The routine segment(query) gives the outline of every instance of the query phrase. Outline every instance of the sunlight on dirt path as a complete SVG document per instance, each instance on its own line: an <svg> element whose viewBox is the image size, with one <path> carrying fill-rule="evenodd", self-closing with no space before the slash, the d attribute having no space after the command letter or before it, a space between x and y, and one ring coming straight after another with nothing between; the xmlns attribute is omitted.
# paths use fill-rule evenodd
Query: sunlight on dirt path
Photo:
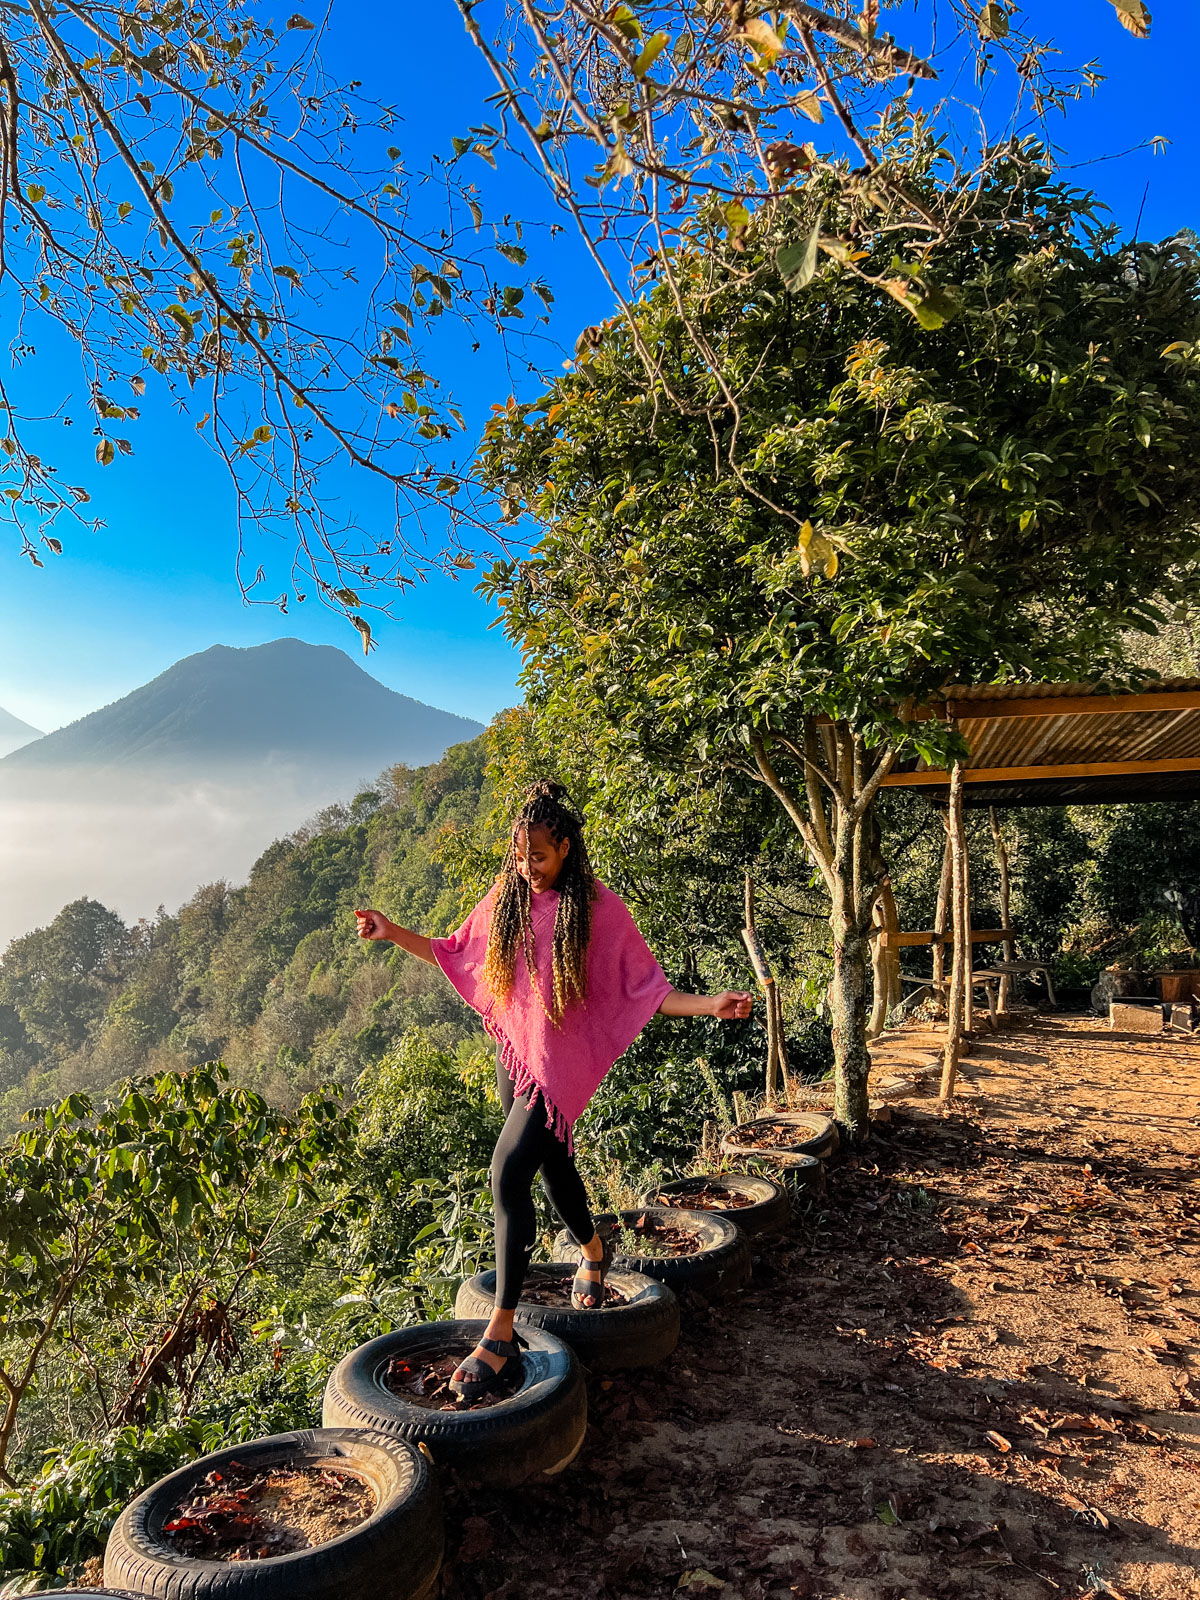
<svg viewBox="0 0 1200 1600"><path fill-rule="evenodd" d="M684 1338L673 1361L655 1373L592 1383L589 1437L579 1461L558 1481L500 1496L452 1489L444 1594L448 1600L618 1600L625 1596L707 1595L712 1600L1068 1600L1095 1594L1127 1600L1200 1600L1200 1040L1117 1036L1093 1020L1047 1017L976 1046L953 1117L941 1117L935 1100L907 1101L868 1149L831 1172L828 1196L782 1242L758 1253L752 1286L721 1307L686 1306Z"/></svg>

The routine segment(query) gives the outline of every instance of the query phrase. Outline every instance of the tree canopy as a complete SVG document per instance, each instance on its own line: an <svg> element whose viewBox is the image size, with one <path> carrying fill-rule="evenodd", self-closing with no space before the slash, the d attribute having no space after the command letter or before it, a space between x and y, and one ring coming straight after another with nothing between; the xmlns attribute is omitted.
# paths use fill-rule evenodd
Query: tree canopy
<svg viewBox="0 0 1200 1600"><path fill-rule="evenodd" d="M884 865L870 842L869 805L886 769L904 754L952 757L953 729L906 715L948 682L1101 676L1122 671L1122 632L1157 625L1163 606L1193 597L1197 582L1199 261L1184 244L1117 246L1099 222L1093 197L1058 183L1032 150L1015 148L994 162L952 235L919 262L905 233L815 184L728 250L698 237L673 254L670 281L648 285L629 319L613 320L572 370L535 402L498 407L484 439L483 470L544 532L533 560L498 564L487 583L527 656L527 682L535 697L585 702L647 760L702 775L733 769L770 789L800 830L832 896L848 895L834 950L864 935ZM830 238L855 237L853 272L818 266L830 211ZM924 182L936 190L936 164L925 150ZM716 360L695 359L696 329Z"/></svg>

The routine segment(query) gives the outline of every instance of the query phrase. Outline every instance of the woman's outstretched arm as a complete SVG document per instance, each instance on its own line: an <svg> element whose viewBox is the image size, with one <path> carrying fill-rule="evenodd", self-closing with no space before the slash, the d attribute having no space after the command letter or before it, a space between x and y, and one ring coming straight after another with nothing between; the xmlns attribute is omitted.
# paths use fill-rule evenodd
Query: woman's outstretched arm
<svg viewBox="0 0 1200 1600"><path fill-rule="evenodd" d="M367 909L356 911L358 937L369 940L392 942L411 955L432 965L437 964L433 955L431 941L428 937L404 928L392 922L379 911Z"/></svg>
<svg viewBox="0 0 1200 1600"><path fill-rule="evenodd" d="M672 990L664 999L659 1008L661 1014L671 1017L684 1017L706 1015L725 1020L745 1019L751 1014L752 998L748 992L725 991L715 995L698 995Z"/></svg>

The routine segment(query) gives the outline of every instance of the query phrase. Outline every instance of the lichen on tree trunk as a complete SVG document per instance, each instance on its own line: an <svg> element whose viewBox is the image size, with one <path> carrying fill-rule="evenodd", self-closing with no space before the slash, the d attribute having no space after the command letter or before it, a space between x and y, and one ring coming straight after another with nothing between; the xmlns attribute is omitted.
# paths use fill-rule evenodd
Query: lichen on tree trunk
<svg viewBox="0 0 1200 1600"><path fill-rule="evenodd" d="M837 1121L855 1136L863 1136L869 1123L868 1082L870 1059L867 1044L868 998L868 939L848 924L836 907L832 918L834 969L829 991L835 1064L835 1114Z"/></svg>

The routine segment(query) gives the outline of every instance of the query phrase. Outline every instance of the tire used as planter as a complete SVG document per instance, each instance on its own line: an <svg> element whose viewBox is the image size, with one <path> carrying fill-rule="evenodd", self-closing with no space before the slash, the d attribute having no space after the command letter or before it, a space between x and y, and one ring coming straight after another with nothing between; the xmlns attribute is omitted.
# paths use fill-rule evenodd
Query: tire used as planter
<svg viewBox="0 0 1200 1600"><path fill-rule="evenodd" d="M728 1172L718 1175L705 1175L669 1181L643 1194L640 1198L648 1205L680 1205L673 1197L686 1196L701 1187L732 1197L749 1198L750 1205L715 1205L704 1207L706 1214L720 1216L734 1223L745 1233L752 1236L780 1232L787 1226L791 1212L790 1198L784 1185L769 1177L743 1172Z"/></svg>
<svg viewBox="0 0 1200 1600"><path fill-rule="evenodd" d="M302 1430L244 1443L195 1460L149 1488L124 1510L110 1533L104 1560L104 1585L161 1600L225 1600L252 1595L254 1600L346 1600L346 1596L388 1595L390 1600L427 1600L435 1588L442 1558L443 1536L440 1490L434 1473L416 1448L402 1440L343 1429ZM376 1507L370 1517L323 1545L264 1559L224 1561L187 1557L173 1548L163 1530L164 1522L202 1486L207 1476L236 1462L243 1468L324 1467L363 1478L375 1493Z"/></svg>
<svg viewBox="0 0 1200 1600"><path fill-rule="evenodd" d="M617 1255L613 1265L660 1280L677 1293L690 1289L712 1300L743 1287L751 1276L751 1258L748 1237L730 1221L711 1213L660 1206L646 1206L620 1213L620 1225L631 1228L643 1216L664 1226L685 1228L697 1237L700 1247L685 1255L653 1256ZM578 1263L579 1251L570 1234L565 1229L556 1236L552 1252L553 1260ZM600 1233L617 1225L617 1216L603 1213L593 1220Z"/></svg>
<svg viewBox="0 0 1200 1600"><path fill-rule="evenodd" d="M437 1466L451 1468L475 1482L504 1486L560 1471L574 1458L583 1442L587 1412L586 1389L578 1361L570 1348L554 1335L526 1323L519 1331L529 1347L523 1351L523 1377L512 1394L496 1404L479 1410L445 1411L426 1409L390 1391L383 1377L393 1357L414 1360L427 1355L468 1355L485 1331L486 1321L470 1319L422 1324L383 1335L347 1354L330 1375L324 1395L323 1425L364 1428L425 1446Z"/></svg>
<svg viewBox="0 0 1200 1600"><path fill-rule="evenodd" d="M529 1326L541 1328L571 1347L582 1364L593 1372L652 1367L670 1355L677 1345L680 1328L679 1304L668 1285L637 1272L615 1269L608 1273L607 1284L624 1297L621 1302L600 1308L578 1309L521 1301L516 1308L516 1325L522 1330ZM455 1304L456 1315L462 1318L490 1318L494 1307L496 1272L480 1272L461 1286ZM574 1275L574 1266L542 1263L529 1266L526 1282L551 1281L568 1289Z"/></svg>
<svg viewBox="0 0 1200 1600"><path fill-rule="evenodd" d="M787 1156L803 1153L826 1161L838 1147L838 1129L833 1119L819 1112L776 1112L734 1127L725 1135L720 1147L722 1155L733 1159L752 1157L780 1165L788 1165ZM779 1142L761 1146L753 1142L758 1135L781 1128L786 1136Z"/></svg>

